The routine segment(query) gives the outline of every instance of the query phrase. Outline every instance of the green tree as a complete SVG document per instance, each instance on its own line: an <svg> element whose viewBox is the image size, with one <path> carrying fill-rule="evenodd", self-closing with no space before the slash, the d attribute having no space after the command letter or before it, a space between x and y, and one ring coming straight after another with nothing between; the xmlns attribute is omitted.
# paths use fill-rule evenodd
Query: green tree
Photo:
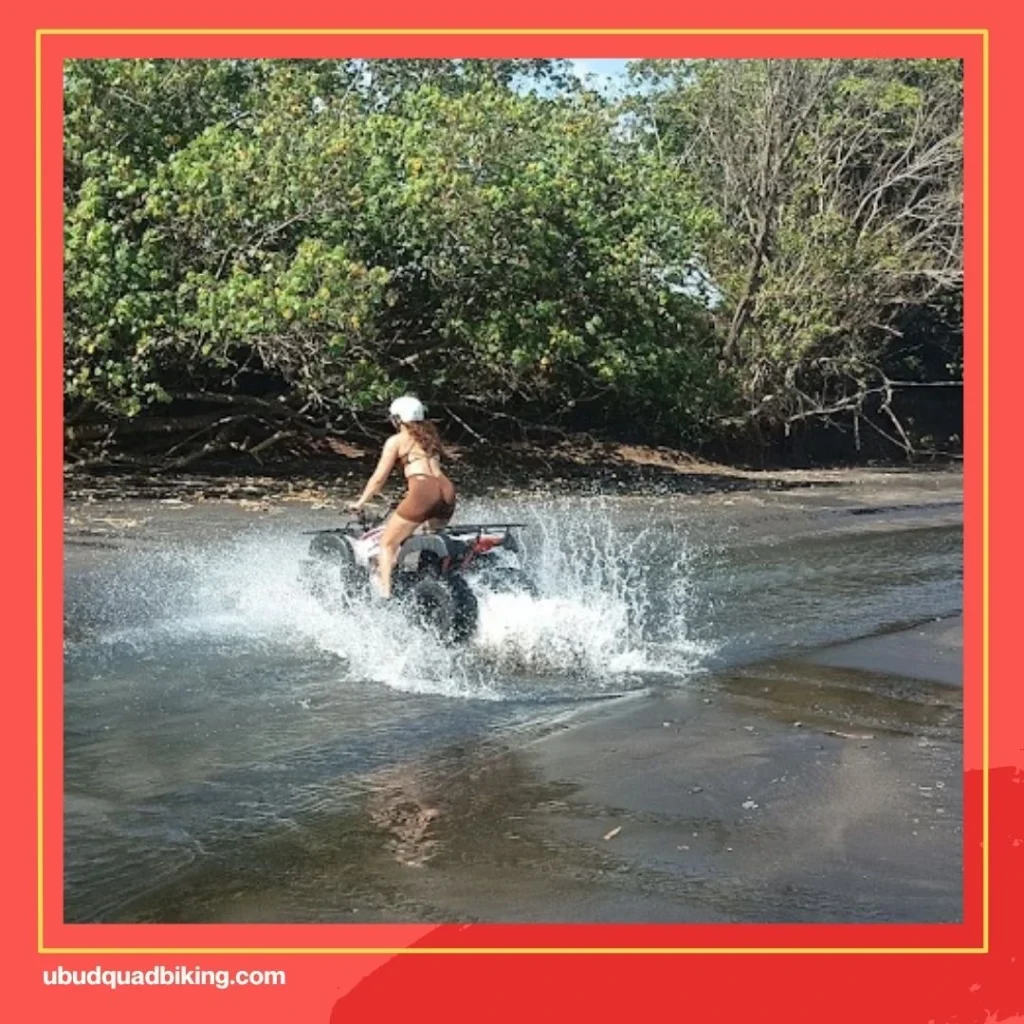
<svg viewBox="0 0 1024 1024"><path fill-rule="evenodd" d="M961 360L961 78L959 64L946 61L658 61L634 65L640 91L618 103L573 84L563 61L244 61L69 61L65 76L65 390L70 410L122 422L161 404L179 410L196 401L238 409L224 431L280 430L283 419L315 429L343 429L361 412L408 388L481 431L514 425L604 430L632 438L690 444L714 437L732 422L772 431L835 417L870 426L912 448L892 399L903 384L955 383Z"/></svg>
<svg viewBox="0 0 1024 1024"><path fill-rule="evenodd" d="M243 369L278 374L298 406L339 413L364 409L406 386L477 417L568 423L632 422L640 414L650 434L694 435L714 417L717 403L710 324L701 303L681 286L668 261L697 229L700 216L680 175L616 134L615 113L593 95L549 91L528 95L507 86L518 67L422 67L378 68L376 87L357 69L267 62L235 72L235 91L176 129L176 146L132 144L146 159L119 150L110 125L70 145L76 153L102 153L104 171L67 190L68 396L89 399L116 413L133 415L154 399L230 389ZM226 70L202 61L187 69L194 93L217 92ZM159 91L159 74L179 75L177 67L135 69L135 100Z"/></svg>

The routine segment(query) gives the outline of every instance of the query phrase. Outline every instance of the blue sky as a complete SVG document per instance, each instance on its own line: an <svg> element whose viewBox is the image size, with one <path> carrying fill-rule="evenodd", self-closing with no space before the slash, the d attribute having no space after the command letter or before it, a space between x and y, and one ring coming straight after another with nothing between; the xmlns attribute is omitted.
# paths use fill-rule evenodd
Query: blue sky
<svg viewBox="0 0 1024 1024"><path fill-rule="evenodd" d="M627 59L589 58L569 59L579 77L587 79L601 91L617 91L624 84Z"/></svg>

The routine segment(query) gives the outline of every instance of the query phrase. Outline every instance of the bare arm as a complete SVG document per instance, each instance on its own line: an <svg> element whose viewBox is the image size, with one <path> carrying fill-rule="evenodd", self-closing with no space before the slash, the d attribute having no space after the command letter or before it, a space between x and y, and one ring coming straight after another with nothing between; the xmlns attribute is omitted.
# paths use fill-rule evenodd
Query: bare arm
<svg viewBox="0 0 1024 1024"><path fill-rule="evenodd" d="M360 508L380 491L386 482L394 466L397 459L400 438L396 435L388 439L384 447L376 468L359 499L352 506L356 509Z"/></svg>

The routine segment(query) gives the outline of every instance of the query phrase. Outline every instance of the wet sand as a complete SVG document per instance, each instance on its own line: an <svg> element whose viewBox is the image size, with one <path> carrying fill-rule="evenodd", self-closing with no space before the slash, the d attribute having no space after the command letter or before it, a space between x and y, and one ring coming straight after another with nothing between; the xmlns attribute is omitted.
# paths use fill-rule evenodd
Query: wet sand
<svg viewBox="0 0 1024 1024"><path fill-rule="evenodd" d="M387 919L397 911L435 920L546 921L957 922L961 917L961 712L959 619L833 647L806 658L751 666L680 692L639 696L584 714L520 748L462 758L456 753L378 781L376 821L390 836L379 878L393 894L390 908L352 911L355 919ZM903 676L880 676L876 669L896 652Z"/></svg>
<svg viewBox="0 0 1024 1024"><path fill-rule="evenodd" d="M962 623L958 616L828 647L794 657L739 666L658 691L598 702L546 724L438 749L421 758L343 784L304 833L284 827L261 842L258 862L227 854L200 860L176 879L172 890L137 900L127 912L133 921L547 921L955 922L961 919ZM690 499L715 508L715 529L774 538L883 529L898 520L909 527L960 521L959 481L956 476L877 473L835 487L823 477L782 493L724 491ZM253 515L280 513L285 503L135 500L70 503L66 510L66 568L85 574L115 556L201 534L228 536ZM295 500L312 526L337 515L318 496Z"/></svg>
<svg viewBox="0 0 1024 1024"><path fill-rule="evenodd" d="M953 922L961 920L961 689L956 685L959 619L846 644L793 661L758 664L670 693L637 695L582 712L533 736L495 746L461 745L373 776L358 808L337 817L315 852L303 849L304 871L284 884L268 850L268 883L211 902L202 879L187 880L178 890L180 918L228 921L286 921L303 905L306 920L460 922ZM878 675L874 670L879 657L895 645L917 678ZM826 656L844 666L818 664Z"/></svg>

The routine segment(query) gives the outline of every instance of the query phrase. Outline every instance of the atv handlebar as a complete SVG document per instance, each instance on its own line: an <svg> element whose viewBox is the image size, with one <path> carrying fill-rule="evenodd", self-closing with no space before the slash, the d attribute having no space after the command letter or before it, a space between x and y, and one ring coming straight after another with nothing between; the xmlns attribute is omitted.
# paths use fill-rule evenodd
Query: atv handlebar
<svg viewBox="0 0 1024 1024"><path fill-rule="evenodd" d="M399 501L392 501L387 503L381 508L378 506L368 511L365 506L357 510L354 521L360 525L370 527L378 525L392 513L399 505Z"/></svg>

